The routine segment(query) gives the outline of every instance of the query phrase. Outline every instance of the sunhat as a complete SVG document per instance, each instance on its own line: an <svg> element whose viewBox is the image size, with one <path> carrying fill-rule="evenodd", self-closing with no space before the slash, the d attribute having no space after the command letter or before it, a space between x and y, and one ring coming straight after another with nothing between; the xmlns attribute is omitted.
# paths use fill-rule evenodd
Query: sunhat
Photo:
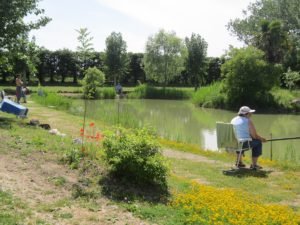
<svg viewBox="0 0 300 225"><path fill-rule="evenodd" d="M243 114L244 115L250 113L252 113L256 111L255 109L251 109L247 106L242 106L239 110L238 114Z"/></svg>

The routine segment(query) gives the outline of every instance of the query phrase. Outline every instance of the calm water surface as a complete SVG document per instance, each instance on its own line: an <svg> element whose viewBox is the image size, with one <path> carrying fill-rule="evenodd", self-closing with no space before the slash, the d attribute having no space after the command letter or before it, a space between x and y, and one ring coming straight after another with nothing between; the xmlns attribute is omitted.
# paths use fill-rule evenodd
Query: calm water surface
<svg viewBox="0 0 300 225"><path fill-rule="evenodd" d="M162 136L169 139L196 144L206 149L213 150L217 150L216 137L216 121L229 122L236 114L236 112L221 110L199 108L187 101L161 100L134 100L122 99L120 100L101 100L88 102L87 107L87 115L92 119L105 121L111 124L121 124L127 127L140 127L148 125L152 127ZM269 139L272 132L273 138L300 136L300 115L259 114L259 108L252 118L259 134ZM300 140L283 141L273 142L273 158L300 161ZM264 143L264 156L269 158L270 152L270 143Z"/></svg>

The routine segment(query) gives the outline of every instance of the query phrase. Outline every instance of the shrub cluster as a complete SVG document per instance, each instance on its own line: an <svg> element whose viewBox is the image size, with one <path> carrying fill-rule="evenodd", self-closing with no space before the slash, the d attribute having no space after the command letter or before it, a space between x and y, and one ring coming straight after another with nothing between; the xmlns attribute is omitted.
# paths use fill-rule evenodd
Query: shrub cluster
<svg viewBox="0 0 300 225"><path fill-rule="evenodd" d="M99 99L114 99L116 95L115 89L112 87L100 87L102 88L97 88L96 98Z"/></svg>
<svg viewBox="0 0 300 225"><path fill-rule="evenodd" d="M168 173L168 169L166 162L161 153L159 144L152 132L147 129L126 130L122 128L119 128L115 131L107 133L103 143L105 154L105 160L110 166L110 172L115 176L126 180L136 184L141 187L149 185L157 185L164 189L167 187L167 182L166 178Z"/></svg>
<svg viewBox="0 0 300 225"><path fill-rule="evenodd" d="M198 91L193 94L192 98L192 102L196 105L203 107L212 108L220 108L224 107L225 101L225 96L221 94L221 83L219 82L217 82L209 86L203 87L201 87Z"/></svg>
<svg viewBox="0 0 300 225"><path fill-rule="evenodd" d="M101 71L98 69L94 67L91 67L87 69L84 74L85 75L83 80L82 81L84 97L92 99L97 98L97 87L102 86L105 80L105 74Z"/></svg>

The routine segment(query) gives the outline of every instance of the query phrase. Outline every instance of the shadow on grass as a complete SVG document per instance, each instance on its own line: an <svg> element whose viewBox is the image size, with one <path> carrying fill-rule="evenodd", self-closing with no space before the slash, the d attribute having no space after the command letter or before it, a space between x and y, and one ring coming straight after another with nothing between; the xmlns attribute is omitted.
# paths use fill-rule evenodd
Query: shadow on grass
<svg viewBox="0 0 300 225"><path fill-rule="evenodd" d="M16 121L15 120L11 118L0 117L0 129L11 129L12 127L12 123Z"/></svg>
<svg viewBox="0 0 300 225"><path fill-rule="evenodd" d="M160 185L156 184L139 185L135 183L122 178L118 178L112 175L107 175L100 179L99 183L102 187L102 194L111 199L117 201L127 201L125 202L136 200L144 201L152 203L166 203L170 195L167 187L161 187Z"/></svg>
<svg viewBox="0 0 300 225"><path fill-rule="evenodd" d="M223 174L228 176L232 176L240 178L247 177L251 177L266 178L268 177L268 173L269 175L272 171L259 170L255 170L248 168L241 168L237 169L223 170Z"/></svg>

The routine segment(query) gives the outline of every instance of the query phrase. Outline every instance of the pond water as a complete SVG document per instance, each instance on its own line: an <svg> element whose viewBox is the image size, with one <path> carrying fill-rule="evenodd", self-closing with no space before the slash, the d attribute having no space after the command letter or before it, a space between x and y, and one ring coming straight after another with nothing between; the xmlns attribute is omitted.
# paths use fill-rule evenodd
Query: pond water
<svg viewBox="0 0 300 225"><path fill-rule="evenodd" d="M120 124L126 127L140 127L148 125L152 127L162 136L168 139L196 144L205 149L213 150L217 150L216 137L216 121L229 122L237 113L225 110L207 109L196 107L188 101L160 100L139 100L121 99L119 100L105 100L91 101L87 102L87 116L92 119L104 121L110 124L115 125ZM290 137L300 136L300 115L266 114L259 114L259 108L252 117L258 133L269 140L271 132L273 138ZM273 159L280 159L298 161L300 162L300 140L289 140L287 141L278 141L272 143L273 155ZM264 143L264 156L269 157L271 148L270 143Z"/></svg>

